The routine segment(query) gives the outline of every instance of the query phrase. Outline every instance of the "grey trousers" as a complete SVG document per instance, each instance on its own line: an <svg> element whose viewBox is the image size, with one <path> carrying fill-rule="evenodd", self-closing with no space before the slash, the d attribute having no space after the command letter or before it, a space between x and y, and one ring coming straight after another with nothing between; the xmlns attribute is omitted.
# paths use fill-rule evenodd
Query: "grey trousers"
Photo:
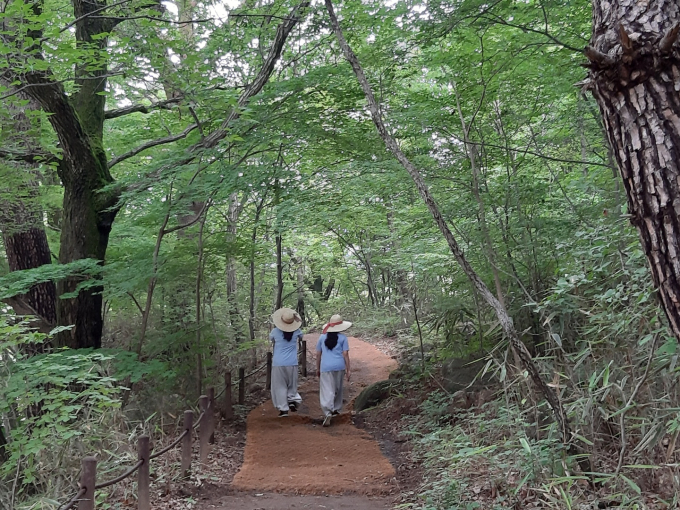
<svg viewBox="0 0 680 510"><path fill-rule="evenodd" d="M301 403L302 399L298 392L298 366L273 366L271 377L271 394L274 407L280 411L289 411L289 402Z"/></svg>
<svg viewBox="0 0 680 510"><path fill-rule="evenodd" d="M337 371L321 372L320 377L320 406L325 416L329 415L334 411L341 412L343 401L343 383L345 370Z"/></svg>

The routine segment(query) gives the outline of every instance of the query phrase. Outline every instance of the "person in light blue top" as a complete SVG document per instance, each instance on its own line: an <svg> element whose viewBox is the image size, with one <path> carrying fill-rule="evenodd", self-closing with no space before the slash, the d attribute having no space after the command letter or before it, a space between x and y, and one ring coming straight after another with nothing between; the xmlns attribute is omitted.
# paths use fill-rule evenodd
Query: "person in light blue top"
<svg viewBox="0 0 680 510"><path fill-rule="evenodd" d="M297 352L298 340L304 335L299 328L302 322L300 316L293 310L289 308L281 308L272 315L272 321L276 327L270 332L270 340L273 344L273 349L271 383L271 392L273 405L279 412L279 417L287 417L289 411L296 411L302 399L298 392L298 361Z"/></svg>
<svg viewBox="0 0 680 510"><path fill-rule="evenodd" d="M317 343L316 352L317 375L319 379L320 403L324 415L323 424L324 428L330 425L332 416L338 415L342 409L343 399L343 378L350 380L350 371L349 346L347 337L339 333L349 328L353 324L348 321L344 321L341 316L336 314L332 316L330 321L325 325Z"/></svg>

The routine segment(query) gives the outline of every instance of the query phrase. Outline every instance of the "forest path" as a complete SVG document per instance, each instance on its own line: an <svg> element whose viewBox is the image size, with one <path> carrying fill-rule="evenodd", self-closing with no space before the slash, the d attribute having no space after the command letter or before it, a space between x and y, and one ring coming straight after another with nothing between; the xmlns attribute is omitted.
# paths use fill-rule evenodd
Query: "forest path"
<svg viewBox="0 0 680 510"><path fill-rule="evenodd" d="M231 485L237 492L214 501L204 503L201 508L260 510L296 508L382 510L390 507L389 500L383 497L394 488L395 470L381 452L378 444L367 432L357 429L351 422L351 402L368 385L387 378L390 372L397 367L397 362L372 345L357 338L349 337L352 373L350 383L345 382L344 394L345 406L342 414L334 419L330 427L322 428L318 392L318 380L311 369L307 378L301 378L300 393L303 399L299 412L290 414L288 418L280 418L269 400L249 413L247 420L247 432L243 463ZM319 335L305 335L308 350L307 357L310 368L315 367L315 348Z"/></svg>

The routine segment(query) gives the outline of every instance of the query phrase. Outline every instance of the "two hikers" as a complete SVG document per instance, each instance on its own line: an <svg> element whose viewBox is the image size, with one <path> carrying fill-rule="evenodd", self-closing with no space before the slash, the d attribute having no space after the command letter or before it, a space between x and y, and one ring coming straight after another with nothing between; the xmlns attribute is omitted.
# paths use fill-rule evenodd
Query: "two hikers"
<svg viewBox="0 0 680 510"><path fill-rule="evenodd" d="M300 316L291 308L281 308L271 316L275 327L270 334L270 339L273 343L271 391L273 405L279 412L279 417L286 417L290 411L296 411L302 400L298 392L298 373L297 340L302 337L302 332L299 328L302 322ZM333 416L338 415L342 409L343 379L350 380L349 346L347 337L341 333L353 325L336 313L324 327L316 347L316 367L319 380L320 405L324 415L323 426L329 426Z"/></svg>

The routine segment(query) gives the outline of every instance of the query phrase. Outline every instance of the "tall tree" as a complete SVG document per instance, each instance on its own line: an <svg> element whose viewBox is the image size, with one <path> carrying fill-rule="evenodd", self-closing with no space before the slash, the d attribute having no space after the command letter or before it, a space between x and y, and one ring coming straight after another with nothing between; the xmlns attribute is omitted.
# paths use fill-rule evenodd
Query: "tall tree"
<svg viewBox="0 0 680 510"><path fill-rule="evenodd" d="M488 288L470 264L442 215L429 189L418 170L402 151L394 138L387 129L373 91L357 58L347 43L335 13L331 0L324 1L331 20L331 24L343 54L350 64L364 93L375 126L386 147L406 170L413 180L416 187L448 245L452 254L474 287L493 310L514 351L522 362L523 367L527 370L532 381L543 395L550 406L560 431L563 443L573 452L578 450L574 442L569 421L563 406L553 389L549 387L543 379L530 353L519 337L512 320L506 309ZM581 457L583 471L590 471L589 463Z"/></svg>
<svg viewBox="0 0 680 510"><path fill-rule="evenodd" d="M3 83L21 88L47 115L63 152L58 174L64 187L63 216L59 257L60 264L86 258L104 261L111 229L120 206L121 188L115 184L109 167L153 145L138 147L109 163L104 147L104 123L106 119L146 109L134 106L113 113L105 111L107 82L110 75L108 41L112 31L128 17L102 14L117 4L110 4L105 0L85 1L77 0L73 2L73 13L76 45L73 93L68 93L62 81L54 73L44 43L48 40L44 31L42 4L37 1L29 4L33 22L19 25L22 29L16 34L12 16L3 16L2 41L10 54L12 63L1 77ZM56 313L58 324L76 326L59 334L58 344L76 348L101 346L102 328L102 289L99 285L79 287L84 279L74 276L62 280L57 287L58 294L75 293L76 297L58 300ZM294 7L278 27L258 72L241 93L235 105L216 128L191 147L190 152L179 164L192 162L200 152L214 148L227 134L233 122L239 118L243 109L268 81L281 54L286 40L308 4L302 3ZM158 14L157 5L144 3L130 8L127 15L149 10L148 16L154 19ZM9 0L5 5L7 12L23 15L23 1ZM197 122L182 135L155 141L155 145L176 141L202 125Z"/></svg>
<svg viewBox="0 0 680 510"><path fill-rule="evenodd" d="M599 105L608 138L620 170L627 196L630 220L638 230L643 248L652 271L653 280L676 338L680 341L680 95L680 50L677 41L680 30L680 5L674 0L654 0L647 2L624 0L609 2L593 0L593 32L586 54L590 62L588 78L583 83L585 90L591 90Z"/></svg>

